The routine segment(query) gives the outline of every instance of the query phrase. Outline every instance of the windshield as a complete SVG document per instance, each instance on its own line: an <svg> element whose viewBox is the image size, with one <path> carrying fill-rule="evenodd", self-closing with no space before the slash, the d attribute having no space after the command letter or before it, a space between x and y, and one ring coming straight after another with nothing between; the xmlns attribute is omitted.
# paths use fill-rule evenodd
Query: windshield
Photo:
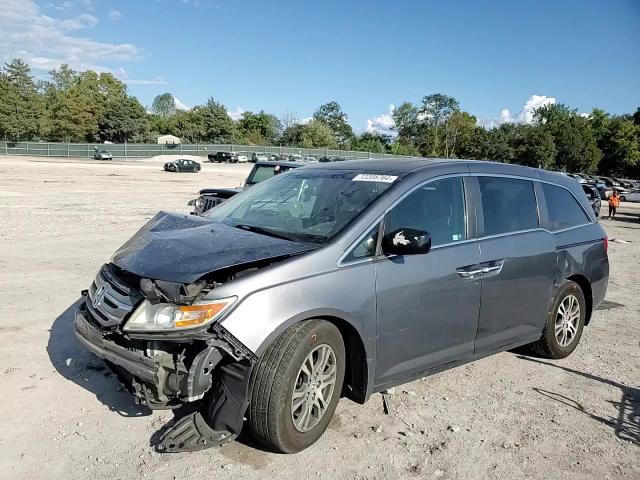
<svg viewBox="0 0 640 480"><path fill-rule="evenodd" d="M259 184L226 201L204 215L210 219L233 226L295 241L318 243L325 243L362 212L391 185L397 177L378 175L366 175L343 171L318 171L303 169L296 169Z"/></svg>

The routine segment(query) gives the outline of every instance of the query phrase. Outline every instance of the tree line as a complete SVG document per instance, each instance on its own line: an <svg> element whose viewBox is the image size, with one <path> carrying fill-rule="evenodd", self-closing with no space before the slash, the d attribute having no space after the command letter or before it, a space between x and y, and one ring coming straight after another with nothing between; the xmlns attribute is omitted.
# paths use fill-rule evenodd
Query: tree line
<svg viewBox="0 0 640 480"><path fill-rule="evenodd" d="M204 104L185 110L178 109L173 95L166 93L157 96L147 109L133 96L128 93L126 85L109 73L90 71L78 72L65 65L51 71L48 79L35 81L25 61L18 58L4 65L0 73L0 138L13 141L38 140L80 142L153 142L160 134L173 134L190 143L224 143L297 146L308 148L337 148L403 155L418 155L432 157L486 159L565 171L609 174L640 178L640 107L633 114L613 115L596 108L586 116L563 104L549 104L535 110L532 123L507 123L489 128L479 125L476 117L462 110L457 99L440 93L425 96L419 104L405 102L393 110L393 131L387 134L373 132L355 133L348 122L348 116L335 101L319 106L309 121L301 122L292 114L277 116L264 112L243 112L238 121L231 118L224 105L211 98Z"/></svg>

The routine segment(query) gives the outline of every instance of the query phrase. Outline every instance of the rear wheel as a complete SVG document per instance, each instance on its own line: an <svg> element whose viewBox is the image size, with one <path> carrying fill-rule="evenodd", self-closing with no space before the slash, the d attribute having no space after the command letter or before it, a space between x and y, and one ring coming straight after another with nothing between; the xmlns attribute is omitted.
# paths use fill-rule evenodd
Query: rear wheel
<svg viewBox="0 0 640 480"><path fill-rule="evenodd" d="M540 340L529 345L535 353L546 358L555 359L565 358L575 350L580 340L586 316L586 302L582 290L578 284L567 279L559 289L548 315Z"/></svg>
<svg viewBox="0 0 640 480"><path fill-rule="evenodd" d="M295 325L286 330L266 351L254 369L252 381L249 412L249 423L253 436L267 448L284 453L295 453L311 445L322 435L333 415L341 393L345 369L345 353L343 340L337 328L329 322L321 320L308 320Z"/></svg>

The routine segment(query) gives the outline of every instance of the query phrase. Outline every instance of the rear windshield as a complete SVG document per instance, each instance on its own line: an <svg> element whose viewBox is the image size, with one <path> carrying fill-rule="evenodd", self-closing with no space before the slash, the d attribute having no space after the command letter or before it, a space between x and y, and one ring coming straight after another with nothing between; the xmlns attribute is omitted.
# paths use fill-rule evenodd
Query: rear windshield
<svg viewBox="0 0 640 480"><path fill-rule="evenodd" d="M249 230L260 230L265 233L295 241L318 243L325 243L359 215L395 181L398 177L381 175L367 175L356 172L340 171L323 171L303 169L294 169L248 189L205 214L209 219Z"/></svg>

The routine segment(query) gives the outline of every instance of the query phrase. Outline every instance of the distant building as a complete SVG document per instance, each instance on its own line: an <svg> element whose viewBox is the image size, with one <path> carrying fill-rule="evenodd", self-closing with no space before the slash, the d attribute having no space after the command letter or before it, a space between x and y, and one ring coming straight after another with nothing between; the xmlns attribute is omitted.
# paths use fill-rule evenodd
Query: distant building
<svg viewBox="0 0 640 480"><path fill-rule="evenodd" d="M159 144L181 144L181 139L175 136L171 135L164 135L158 137L157 142Z"/></svg>

